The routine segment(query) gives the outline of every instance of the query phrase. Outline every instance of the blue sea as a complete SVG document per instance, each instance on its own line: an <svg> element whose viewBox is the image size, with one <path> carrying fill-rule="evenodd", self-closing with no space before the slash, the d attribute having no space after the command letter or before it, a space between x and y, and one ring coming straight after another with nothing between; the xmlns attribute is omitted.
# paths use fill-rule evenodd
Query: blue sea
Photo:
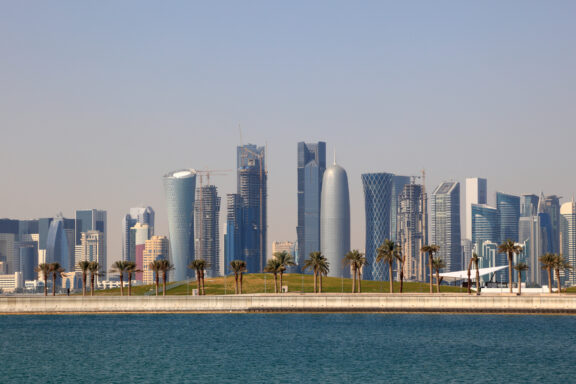
<svg viewBox="0 0 576 384"><path fill-rule="evenodd" d="M423 315L369 314L157 314L153 315L100 315L0 316L0 383L361 383L576 383L576 317L564 316Z"/></svg>

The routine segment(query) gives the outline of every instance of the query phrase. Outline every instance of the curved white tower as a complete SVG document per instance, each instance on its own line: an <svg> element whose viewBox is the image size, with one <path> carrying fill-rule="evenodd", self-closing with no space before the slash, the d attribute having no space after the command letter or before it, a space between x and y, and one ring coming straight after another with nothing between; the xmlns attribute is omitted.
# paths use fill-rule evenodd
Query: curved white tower
<svg viewBox="0 0 576 384"><path fill-rule="evenodd" d="M348 180L346 172L343 168L335 164L325 170L322 183L321 204L321 251L328 260L330 270L328 276L335 277L349 277L349 269L343 267L343 259L350 250L350 210Z"/></svg>

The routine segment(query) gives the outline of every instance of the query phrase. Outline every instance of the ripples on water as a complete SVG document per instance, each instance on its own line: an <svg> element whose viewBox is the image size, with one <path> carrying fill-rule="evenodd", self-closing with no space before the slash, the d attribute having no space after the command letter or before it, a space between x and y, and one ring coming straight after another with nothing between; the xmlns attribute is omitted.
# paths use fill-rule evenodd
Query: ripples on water
<svg viewBox="0 0 576 384"><path fill-rule="evenodd" d="M576 383L576 317L552 316L507 316L350 314L280 314L180 315L75 315L53 316L0 316L0 383L71 383L179 383L190 382L231 383L235 382L282 383L316 382L321 383L357 382L424 383L527 383Z"/></svg>

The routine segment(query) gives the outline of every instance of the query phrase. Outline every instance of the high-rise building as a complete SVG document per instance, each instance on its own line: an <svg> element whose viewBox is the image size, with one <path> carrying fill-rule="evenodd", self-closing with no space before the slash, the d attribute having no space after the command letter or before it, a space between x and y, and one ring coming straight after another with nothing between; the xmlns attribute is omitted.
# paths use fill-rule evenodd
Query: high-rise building
<svg viewBox="0 0 576 384"><path fill-rule="evenodd" d="M466 181L465 210L465 215L466 217L464 238L472 240L472 217L471 210L472 204L487 204L487 180L483 178L467 178Z"/></svg>
<svg viewBox="0 0 576 384"><path fill-rule="evenodd" d="M552 244L551 245L552 253L560 253L560 197L555 195L551 195L547 196L541 196L540 202L541 210L549 216L550 220Z"/></svg>
<svg viewBox="0 0 576 384"><path fill-rule="evenodd" d="M521 217L519 221L519 233L520 243L524 243L524 253L526 257L526 263L528 264L529 268L526 274L527 276L527 282L538 285L542 285L543 279L543 272L538 258L543 254L544 246L542 239L543 232L540 220L542 216L538 215L531 216Z"/></svg>
<svg viewBox="0 0 576 384"><path fill-rule="evenodd" d="M520 213L520 217L526 217L537 216L538 212L539 197L537 195L529 194L522 194L520 198L521 199L520 206L521 204Z"/></svg>
<svg viewBox="0 0 576 384"><path fill-rule="evenodd" d="M74 254L70 252L68 239L65 230L63 217L59 216L50 223L46 245L46 263L52 263L57 262L68 272L73 271L75 263Z"/></svg>
<svg viewBox="0 0 576 384"><path fill-rule="evenodd" d="M561 217L561 239L562 253L564 257L571 265L576 266L576 202L573 201L562 204L560 211ZM562 270L564 284L568 286L576 285L576 277L574 273L565 273Z"/></svg>
<svg viewBox="0 0 576 384"><path fill-rule="evenodd" d="M98 240L102 242L102 244L98 251L101 252L101 261L98 261L102 268L102 272L104 276L107 276L107 269L108 267L106 263L107 259L107 212L104 210L90 209L88 210L76 210L75 231L75 265L77 268L77 264L80 260L84 260L82 254L83 250L82 243L82 234L91 231L99 231L101 235Z"/></svg>
<svg viewBox="0 0 576 384"><path fill-rule="evenodd" d="M101 268L102 275L97 277L97 281L105 280L107 264L105 248L105 238L104 233L98 230L89 230L85 232L81 232L81 243L79 247L80 250L79 255L79 261L98 262ZM74 270L77 272L81 272L77 262Z"/></svg>
<svg viewBox="0 0 576 384"><path fill-rule="evenodd" d="M519 233L518 235L520 212L520 197L513 195L497 192L496 196L498 215L498 220L500 228L499 243L502 243L508 240L512 240L515 243L519 241Z"/></svg>
<svg viewBox="0 0 576 384"><path fill-rule="evenodd" d="M133 278L138 281L142 281L143 275L144 262L143 257L145 245L146 241L152 236L152 229L146 224L142 224L138 222L130 229L130 241L129 260L135 262L137 269L141 272L136 272Z"/></svg>
<svg viewBox="0 0 576 384"><path fill-rule="evenodd" d="M242 251L242 235L241 231L243 222L243 214L241 201L241 197L237 194L227 194L227 205L226 232L224 238L224 252L225 274L230 273L230 262L234 260L243 260Z"/></svg>
<svg viewBox="0 0 576 384"><path fill-rule="evenodd" d="M39 264L38 261L38 236L39 235L35 234L36 240L28 241L19 241L14 243L15 253L16 251L19 261L19 267L17 271L22 273L24 281L29 280L36 280L35 269Z"/></svg>
<svg viewBox="0 0 576 384"><path fill-rule="evenodd" d="M185 170L180 170L169 173L164 176L164 186L167 203L167 210L170 239L170 253L171 261L174 266L173 277L176 281L185 280L192 273L187 267L194 259L194 212L196 180L196 170L187 169Z"/></svg>
<svg viewBox="0 0 576 384"><path fill-rule="evenodd" d="M321 205L321 251L328 261L330 270L328 276L337 277L345 277L349 276L349 270L343 268L343 259L350 250L350 209L348 180L346 172L341 166L334 164L325 171L322 184Z"/></svg>
<svg viewBox="0 0 576 384"><path fill-rule="evenodd" d="M326 168L326 142L310 143L299 142L297 156L297 177L298 187L297 191L298 205L298 222L297 231L298 257L296 262L300 268L310 253L320 250L320 221L321 199L322 181L324 172Z"/></svg>
<svg viewBox="0 0 576 384"><path fill-rule="evenodd" d="M426 271L426 258L424 254L420 252L421 248L428 243L427 218L427 198L424 186L416 184L407 184L404 188L398 199L398 214L397 223L398 227L397 236L397 241L400 246L405 257L404 269L405 279L408 280L425 281L427 276Z"/></svg>
<svg viewBox="0 0 576 384"><path fill-rule="evenodd" d="M208 277L212 277L219 276L221 267L220 255L219 230L220 198L218 195L216 186L211 185L201 187L196 190L195 213L195 256L207 261L208 265L206 269L206 273Z"/></svg>
<svg viewBox="0 0 576 384"><path fill-rule="evenodd" d="M142 281L146 284L150 284L154 283L155 279L153 270L149 267L151 262L162 259L166 260L170 259L169 254L169 242L167 236L153 236L147 240L146 239L143 254L143 272Z"/></svg>
<svg viewBox="0 0 576 384"><path fill-rule="evenodd" d="M361 175L363 185L365 202L366 236L366 254L367 264L364 268L363 278L367 280L381 280L388 276L388 266L383 263L376 263L376 258L377 248L387 239L396 241L397 233L398 198L405 185L410 184L410 178L405 176L397 176L390 173L379 172L381 173L369 173Z"/></svg>
<svg viewBox="0 0 576 384"><path fill-rule="evenodd" d="M12 233L0 232L0 274L14 274L16 271L16 267L17 261L15 256L15 250L16 234Z"/></svg>
<svg viewBox="0 0 576 384"><path fill-rule="evenodd" d="M263 272L266 260L267 238L267 177L265 153L265 148L250 144L237 147L237 192L241 199L243 223L241 227L242 241L242 258L246 263L248 272Z"/></svg>
<svg viewBox="0 0 576 384"><path fill-rule="evenodd" d="M498 217L499 218L497 209L484 204L472 204L471 210L472 226L472 242L473 244L485 241L490 241L494 243L498 243L500 234Z"/></svg>
<svg viewBox="0 0 576 384"><path fill-rule="evenodd" d="M273 241L272 244L272 255L279 252L286 252L291 255L294 259L295 252L296 242L290 241Z"/></svg>
<svg viewBox="0 0 576 384"><path fill-rule="evenodd" d="M460 221L460 184L457 182L444 182L437 187L431 196L430 201L431 210L430 231L430 237L431 243L441 246L437 256L442 258L446 264L446 271L457 271L462 269L461 260L461 244Z"/></svg>
<svg viewBox="0 0 576 384"><path fill-rule="evenodd" d="M130 251L131 247L130 238L130 229L137 223L149 225L148 226L152 237L154 233L155 211L149 206L147 207L141 207L131 208L129 213L122 218L122 261L135 261L130 258Z"/></svg>

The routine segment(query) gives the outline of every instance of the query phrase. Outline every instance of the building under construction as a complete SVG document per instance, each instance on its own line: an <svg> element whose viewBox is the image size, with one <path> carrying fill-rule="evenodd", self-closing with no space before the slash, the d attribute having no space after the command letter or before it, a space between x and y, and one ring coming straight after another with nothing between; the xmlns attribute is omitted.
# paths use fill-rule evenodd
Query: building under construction
<svg viewBox="0 0 576 384"><path fill-rule="evenodd" d="M403 256L405 257L404 272L404 276L406 280L420 281L425 281L427 277L427 256L420 251L423 246L427 244L427 198L424 186L412 183L404 186L402 191L398 198L397 229L397 240L402 250Z"/></svg>
<svg viewBox="0 0 576 384"><path fill-rule="evenodd" d="M218 197L216 185L207 185L196 189L195 211L195 256L209 262L206 271L208 277L214 277L220 275L219 228L220 197Z"/></svg>
<svg viewBox="0 0 576 384"><path fill-rule="evenodd" d="M247 265L247 271L251 273L262 271L266 262L267 224L267 174L265 162L265 148L248 144L237 147L237 194L228 194L227 229L225 240L225 249L226 269L231 260L237 259L245 261Z"/></svg>

